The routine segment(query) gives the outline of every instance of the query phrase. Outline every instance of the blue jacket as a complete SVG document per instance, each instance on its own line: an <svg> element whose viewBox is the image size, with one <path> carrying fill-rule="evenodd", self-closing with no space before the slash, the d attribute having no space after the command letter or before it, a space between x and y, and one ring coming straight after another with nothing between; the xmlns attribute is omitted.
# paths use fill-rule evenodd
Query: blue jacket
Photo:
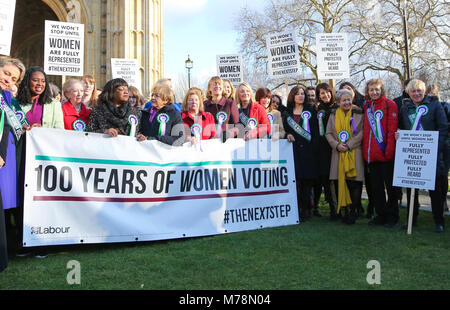
<svg viewBox="0 0 450 310"><path fill-rule="evenodd" d="M180 104L176 102L173 103L173 104L176 111L177 111L181 113L181 104ZM148 109L147 110L151 108L151 101L150 101L146 103L144 109Z"/></svg>

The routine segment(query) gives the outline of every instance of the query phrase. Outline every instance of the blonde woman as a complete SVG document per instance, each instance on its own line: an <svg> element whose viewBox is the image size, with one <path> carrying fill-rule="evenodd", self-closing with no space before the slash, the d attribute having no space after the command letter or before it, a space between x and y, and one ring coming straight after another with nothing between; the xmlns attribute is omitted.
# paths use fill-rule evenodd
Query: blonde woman
<svg viewBox="0 0 450 310"><path fill-rule="evenodd" d="M225 97L230 99L234 100L235 89L231 81L227 80L223 80L224 83L224 87Z"/></svg>
<svg viewBox="0 0 450 310"><path fill-rule="evenodd" d="M239 108L239 116L240 122L244 127L244 140L248 140L252 139L265 137L267 135L271 133L271 128L269 120L265 108L261 105L257 103L252 90L249 84L244 82L237 87L235 97L237 101Z"/></svg>

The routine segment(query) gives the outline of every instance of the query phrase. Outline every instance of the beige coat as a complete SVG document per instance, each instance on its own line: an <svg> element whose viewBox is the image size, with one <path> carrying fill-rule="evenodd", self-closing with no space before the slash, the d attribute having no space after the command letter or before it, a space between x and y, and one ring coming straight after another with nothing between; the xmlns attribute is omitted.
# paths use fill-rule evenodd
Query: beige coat
<svg viewBox="0 0 450 310"><path fill-rule="evenodd" d="M357 175L353 180L358 181L364 181L364 165L362 153L363 125L364 115L362 109L359 108L353 105L353 117L355 122L356 128L356 135L352 133L352 137L347 143L347 144L351 150L355 151L355 160ZM338 180L339 158L339 153L336 148L339 143L335 126L335 111L330 116L327 126L326 133L326 138L332 149L331 163L330 172L330 180Z"/></svg>
<svg viewBox="0 0 450 310"><path fill-rule="evenodd" d="M276 111L275 109L270 112L271 113L274 115L274 119L273 128L271 128L271 134L272 140L275 140L284 139L286 134L284 128L281 114L277 109Z"/></svg>

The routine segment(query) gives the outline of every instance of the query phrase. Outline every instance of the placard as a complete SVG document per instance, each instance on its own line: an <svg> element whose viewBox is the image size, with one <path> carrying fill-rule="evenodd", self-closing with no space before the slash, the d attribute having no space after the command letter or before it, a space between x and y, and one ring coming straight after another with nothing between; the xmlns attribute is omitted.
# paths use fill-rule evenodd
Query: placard
<svg viewBox="0 0 450 310"><path fill-rule="evenodd" d="M342 79L350 77L348 45L347 37L347 33L316 33L317 74L319 79Z"/></svg>
<svg viewBox="0 0 450 310"><path fill-rule="evenodd" d="M48 75L75 76L83 76L84 58L84 24L71 23L46 20L45 25L44 63L44 70Z"/></svg>
<svg viewBox="0 0 450 310"><path fill-rule="evenodd" d="M286 31L288 32L277 33L273 33L267 36L266 42L268 53L268 71L271 79L280 79L289 77L298 76L300 71L300 62L298 44L295 32Z"/></svg>
<svg viewBox="0 0 450 310"><path fill-rule="evenodd" d="M427 190L434 190L435 186L436 171L437 167L438 143L439 131L415 131L399 130L400 135L397 141L396 146L393 186L408 188L413 188Z"/></svg>
<svg viewBox="0 0 450 310"><path fill-rule="evenodd" d="M140 71L140 67L137 59L112 58L111 59L111 65L112 77L113 79L117 78L121 78L125 80L130 85L136 87L142 94L141 76Z"/></svg>
<svg viewBox="0 0 450 310"><path fill-rule="evenodd" d="M236 86L243 82L243 74L242 59L242 55L238 54L228 54L226 55L217 55L216 63L217 65L217 73L219 77L225 80L229 80L234 86Z"/></svg>
<svg viewBox="0 0 450 310"><path fill-rule="evenodd" d="M1 11L0 18L0 54L3 55L9 56L10 54L12 36L15 12L16 0L0 0L0 13Z"/></svg>

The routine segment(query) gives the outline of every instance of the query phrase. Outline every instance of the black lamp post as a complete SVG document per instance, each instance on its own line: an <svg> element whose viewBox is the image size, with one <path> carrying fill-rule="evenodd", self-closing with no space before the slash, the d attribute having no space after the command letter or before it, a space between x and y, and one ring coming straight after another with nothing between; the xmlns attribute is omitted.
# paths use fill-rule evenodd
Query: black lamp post
<svg viewBox="0 0 450 310"><path fill-rule="evenodd" d="M407 0L403 0L402 17L403 26L404 38L405 49L406 59L406 78L409 79L411 78L410 63L409 55L408 28L407 22L406 13Z"/></svg>
<svg viewBox="0 0 450 310"><path fill-rule="evenodd" d="M185 62L185 66L187 70L188 68L188 86L190 89L190 71L193 67L193 62L190 58L188 54L188 58Z"/></svg>

